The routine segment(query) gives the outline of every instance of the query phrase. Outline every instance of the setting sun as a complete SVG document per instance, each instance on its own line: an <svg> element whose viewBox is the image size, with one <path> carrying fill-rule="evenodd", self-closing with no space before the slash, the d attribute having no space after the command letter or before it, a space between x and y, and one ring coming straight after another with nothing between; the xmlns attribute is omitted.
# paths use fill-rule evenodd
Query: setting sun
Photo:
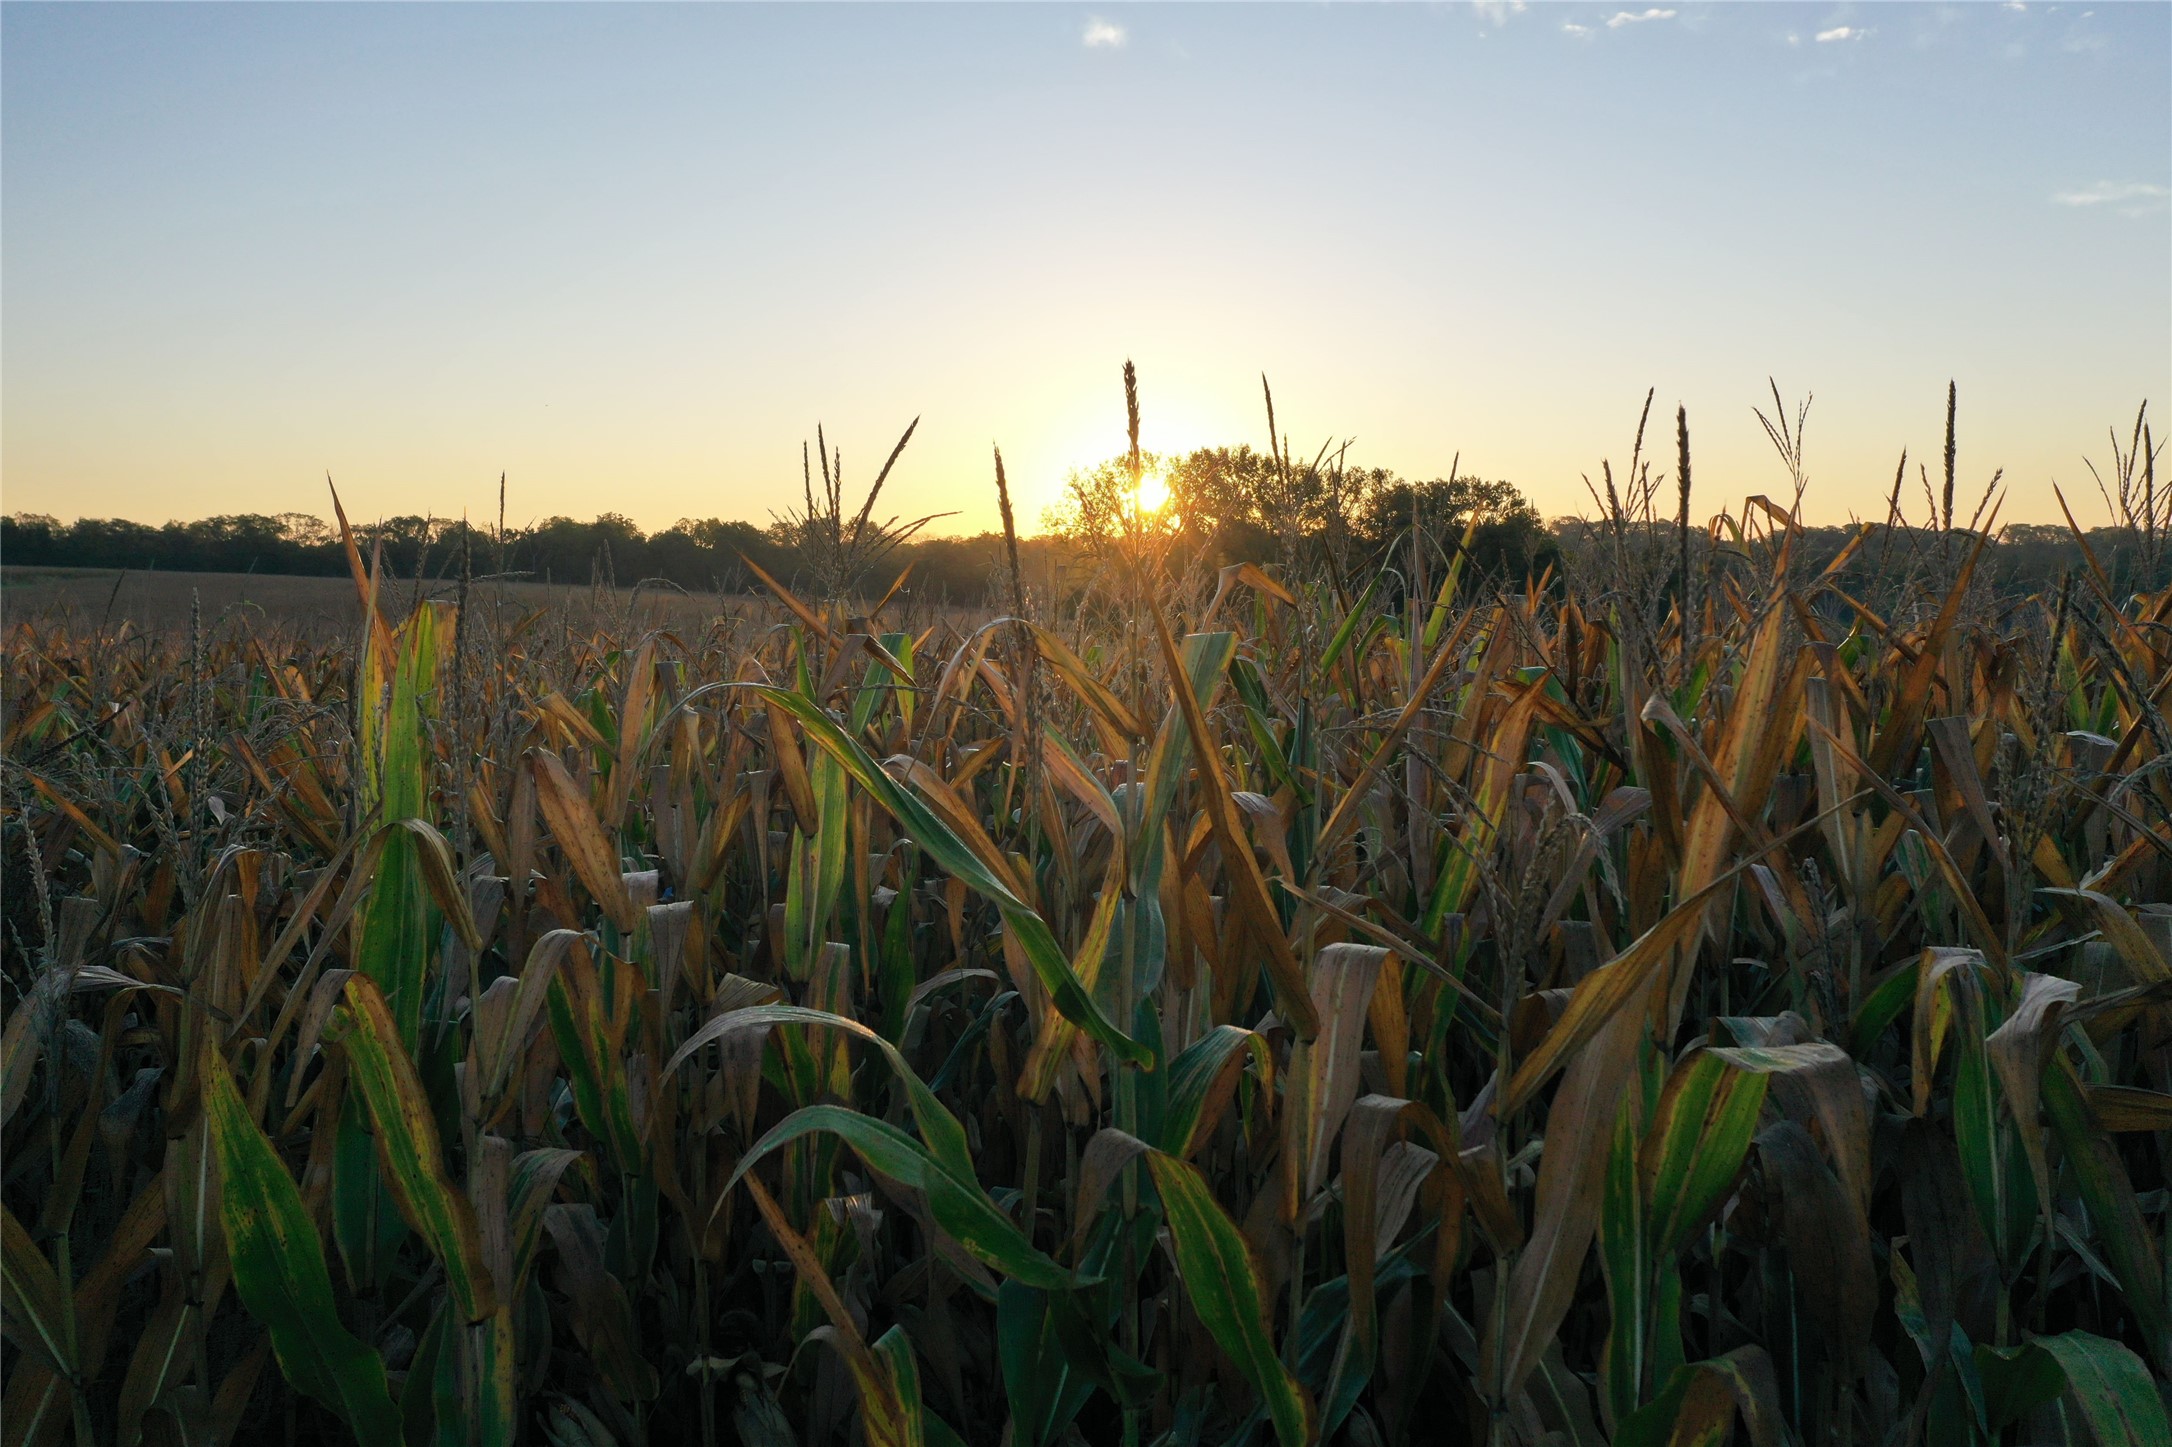
<svg viewBox="0 0 2172 1447"><path fill-rule="evenodd" d="M1137 485L1135 497L1136 505L1141 512L1151 514L1159 512L1169 500L1170 493L1165 478L1157 472L1148 471L1142 474Z"/></svg>

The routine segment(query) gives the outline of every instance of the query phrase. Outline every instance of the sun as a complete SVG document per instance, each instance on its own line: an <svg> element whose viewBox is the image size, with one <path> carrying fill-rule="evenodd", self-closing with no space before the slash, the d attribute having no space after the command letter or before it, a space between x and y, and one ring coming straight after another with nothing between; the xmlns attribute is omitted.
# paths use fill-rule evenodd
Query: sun
<svg viewBox="0 0 2172 1447"><path fill-rule="evenodd" d="M1141 473L1135 493L1135 503L1140 512L1150 514L1158 513L1168 502L1170 494L1166 479L1156 472L1149 471Z"/></svg>

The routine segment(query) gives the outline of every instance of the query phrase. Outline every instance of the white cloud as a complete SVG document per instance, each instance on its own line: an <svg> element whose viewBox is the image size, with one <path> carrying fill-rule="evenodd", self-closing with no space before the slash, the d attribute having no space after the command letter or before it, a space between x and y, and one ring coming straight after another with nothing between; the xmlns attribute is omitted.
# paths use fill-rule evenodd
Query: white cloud
<svg viewBox="0 0 2172 1447"><path fill-rule="evenodd" d="M1815 33L1815 40L1819 43L1843 42L1860 39L1870 33L1865 28L1841 26Z"/></svg>
<svg viewBox="0 0 2172 1447"><path fill-rule="evenodd" d="M1523 13L1527 8L1528 0L1473 0L1473 9L1489 24L1496 27L1504 26L1512 16Z"/></svg>
<svg viewBox="0 0 2172 1447"><path fill-rule="evenodd" d="M1590 27L1571 21L1564 22L1561 28L1564 33L1579 39L1587 39L1594 33Z"/></svg>
<svg viewBox="0 0 2172 1447"><path fill-rule="evenodd" d="M2059 204L2074 207L2089 207L2107 204L2125 204L2157 202L2172 197L2172 189L2154 183L2101 181L2085 187L2055 194L2052 199Z"/></svg>
<svg viewBox="0 0 2172 1447"><path fill-rule="evenodd" d="M2028 7L2024 0L2004 0L2002 8L2008 11L2019 13L2026 12Z"/></svg>
<svg viewBox="0 0 2172 1447"><path fill-rule="evenodd" d="M1605 22L1606 26L1611 29L1618 29L1628 25L1647 21L1672 19L1677 14L1676 10L1653 7L1639 13L1624 11L1618 12Z"/></svg>
<svg viewBox="0 0 2172 1447"><path fill-rule="evenodd" d="M1094 16L1088 22L1082 34L1083 44L1089 48L1120 48L1127 42L1128 34L1124 27Z"/></svg>

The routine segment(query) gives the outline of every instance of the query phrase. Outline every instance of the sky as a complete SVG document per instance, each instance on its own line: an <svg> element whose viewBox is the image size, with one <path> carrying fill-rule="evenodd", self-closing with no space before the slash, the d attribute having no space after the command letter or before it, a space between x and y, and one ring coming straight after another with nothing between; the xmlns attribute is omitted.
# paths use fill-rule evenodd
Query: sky
<svg viewBox="0 0 2172 1447"><path fill-rule="evenodd" d="M1670 462L1673 408L1688 406L1700 516L1789 485L1752 409L1809 397L1810 518L1881 517L1902 448L1938 469L1948 379L1959 383L1959 480L1964 499L2005 468L2008 521L2055 521L2054 483L2101 518L2084 458L2104 466L2143 402L2172 407L2172 16L2167 4L1295 5L43 5L0 6L0 508L157 521L239 512L328 511L327 473L353 516L494 516L503 471L509 523L618 512L653 530L683 517L768 518L800 500L801 443L823 425L856 498L909 420L921 418L879 511L952 514L934 532L994 526L992 446L1000 445L1024 522L1035 524L1072 470L1123 450L1122 362L1136 361L1149 450L1267 442L1262 373L1294 452L1351 438L1350 459L1420 478L1461 471L1514 482L1549 517L1589 507L1582 478L1626 461L1647 388Z"/></svg>

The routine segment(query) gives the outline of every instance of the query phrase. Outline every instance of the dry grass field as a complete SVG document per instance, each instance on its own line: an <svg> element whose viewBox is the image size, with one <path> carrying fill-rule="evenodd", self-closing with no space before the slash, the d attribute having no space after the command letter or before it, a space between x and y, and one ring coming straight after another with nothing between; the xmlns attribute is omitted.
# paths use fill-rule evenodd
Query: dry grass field
<svg viewBox="0 0 2172 1447"><path fill-rule="evenodd" d="M35 619L65 620L75 627L115 627L128 623L140 630L186 629L194 607L209 626L231 619L245 626L275 625L315 634L353 630L359 617L353 584L348 578L220 573L166 573L76 568L8 567L0 570L0 617L10 624ZM745 600L680 592L668 586L617 590L527 582L481 584L476 595L488 605L523 612L543 611L581 621L611 620L639 628L678 627L744 606ZM451 601L459 589L455 581L387 581L387 607L410 607L416 598Z"/></svg>

